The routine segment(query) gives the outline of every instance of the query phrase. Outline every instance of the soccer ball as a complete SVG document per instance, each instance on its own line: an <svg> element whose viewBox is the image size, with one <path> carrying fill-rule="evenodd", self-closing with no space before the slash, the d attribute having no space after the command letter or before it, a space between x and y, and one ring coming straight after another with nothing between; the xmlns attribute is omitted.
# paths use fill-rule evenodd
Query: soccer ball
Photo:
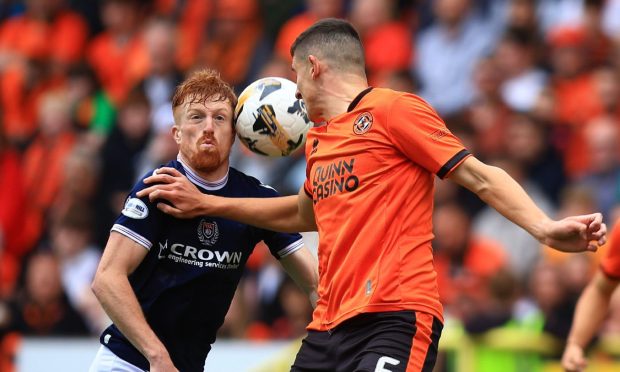
<svg viewBox="0 0 620 372"><path fill-rule="evenodd" d="M248 149L255 153L267 156L287 156L300 147L305 143L307 132L314 124L309 120L306 110L305 103L295 97L296 89L296 84L289 80L277 77L268 77L257 80L246 88L239 97L235 112L235 129L240 140Z"/></svg>

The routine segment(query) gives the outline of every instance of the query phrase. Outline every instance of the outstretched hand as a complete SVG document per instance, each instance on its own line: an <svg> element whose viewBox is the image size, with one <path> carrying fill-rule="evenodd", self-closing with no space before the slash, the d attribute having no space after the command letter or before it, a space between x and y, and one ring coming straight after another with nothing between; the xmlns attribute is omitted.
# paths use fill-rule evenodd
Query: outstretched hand
<svg viewBox="0 0 620 372"><path fill-rule="evenodd" d="M146 185L152 185L138 192L136 196L141 197L148 196L151 202L160 201L157 204L157 208L166 213L178 218L192 218L201 215L208 214L200 207L208 195L204 194L181 173L176 169L168 167L163 167L158 169L150 176L143 180ZM161 200L169 202L170 204L161 202Z"/></svg>
<svg viewBox="0 0 620 372"><path fill-rule="evenodd" d="M602 216L599 212L593 214L568 217L558 221L552 221L547 224L544 230L544 234L541 242L551 247L561 251L568 252L595 251L606 242L606 236L607 230L606 226L602 221Z"/></svg>
<svg viewBox="0 0 620 372"><path fill-rule="evenodd" d="M587 365L587 362L585 358L583 349L578 345L569 342L567 345L562 357L561 363L564 370L568 372L583 372Z"/></svg>

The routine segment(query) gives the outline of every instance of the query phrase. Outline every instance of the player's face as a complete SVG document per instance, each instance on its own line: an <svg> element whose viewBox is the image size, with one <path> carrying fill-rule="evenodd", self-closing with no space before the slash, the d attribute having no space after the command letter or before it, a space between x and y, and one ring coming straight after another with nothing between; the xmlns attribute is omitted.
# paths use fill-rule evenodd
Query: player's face
<svg viewBox="0 0 620 372"><path fill-rule="evenodd" d="M296 81L297 87L296 98L304 100L308 114L311 120L316 121L318 116L316 111L316 96L315 83L311 75L311 64L308 62L301 62L295 57L293 57L292 65L292 69L296 75Z"/></svg>
<svg viewBox="0 0 620 372"><path fill-rule="evenodd" d="M203 103L191 103L182 105L175 114L176 124L173 128L173 135L180 148L180 153L193 169L200 172L211 173L224 167L228 167L228 159L234 138L232 123L233 113L229 101L218 101L208 100Z"/></svg>

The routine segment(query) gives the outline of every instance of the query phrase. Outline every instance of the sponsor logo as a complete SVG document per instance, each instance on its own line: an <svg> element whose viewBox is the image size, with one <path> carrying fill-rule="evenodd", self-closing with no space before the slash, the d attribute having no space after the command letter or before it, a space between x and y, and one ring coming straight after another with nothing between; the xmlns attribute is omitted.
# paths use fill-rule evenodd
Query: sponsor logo
<svg viewBox="0 0 620 372"><path fill-rule="evenodd" d="M134 219L143 219L147 217L149 213L148 207L146 205L143 201L137 198L128 198L121 213L127 217Z"/></svg>
<svg viewBox="0 0 620 372"><path fill-rule="evenodd" d="M233 269L239 268L242 260L242 252L221 251L202 248L197 248L192 246L179 243L174 243L169 246L167 239L164 243L159 242L159 250L158 259L167 259L179 263L204 268Z"/></svg>
<svg viewBox="0 0 620 372"><path fill-rule="evenodd" d="M370 130L372 126L373 120L372 114L369 112L364 112L356 118L353 126L353 130L356 135L362 135L366 133Z"/></svg>
<svg viewBox="0 0 620 372"><path fill-rule="evenodd" d="M330 163L326 166L317 166L314 171L312 179L313 189L313 200L315 204L319 201L326 198L339 193L355 191L359 186L360 180L354 173L355 158L352 158L348 161L344 160L340 160L336 162Z"/></svg>
<svg viewBox="0 0 620 372"><path fill-rule="evenodd" d="M434 140L439 140L444 137L450 134L450 132L446 129L437 129L429 135L430 138Z"/></svg>
<svg viewBox="0 0 620 372"><path fill-rule="evenodd" d="M203 218L200 222L198 226L197 233L198 231L198 237L201 243L205 245L210 246L214 245L217 241L219 237L219 231L217 223L213 221L213 222L208 221Z"/></svg>

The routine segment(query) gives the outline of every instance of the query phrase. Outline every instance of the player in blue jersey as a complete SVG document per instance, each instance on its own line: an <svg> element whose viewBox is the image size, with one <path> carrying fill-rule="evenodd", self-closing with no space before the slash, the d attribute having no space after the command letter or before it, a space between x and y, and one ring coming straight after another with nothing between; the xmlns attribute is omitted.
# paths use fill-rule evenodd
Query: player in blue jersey
<svg viewBox="0 0 620 372"><path fill-rule="evenodd" d="M303 246L300 234L277 233L224 219L202 216L186 219L178 219L162 212L147 197L139 198L135 194L146 187L141 180L132 190L119 217L113 227L93 284L93 291L114 323L101 334L101 347L91 367L90 372L117 371L203 371L206 357L227 312L247 260L257 242L264 241L289 274L309 295L314 305L318 276L316 259ZM184 187L194 187L206 194L233 197L273 197L278 195L276 191L255 179L229 167L229 153L234 140L233 113L237 97L215 71L205 70L195 73L178 87L173 98L174 124L172 133L179 146L178 159L165 165L179 171L192 182Z"/></svg>

